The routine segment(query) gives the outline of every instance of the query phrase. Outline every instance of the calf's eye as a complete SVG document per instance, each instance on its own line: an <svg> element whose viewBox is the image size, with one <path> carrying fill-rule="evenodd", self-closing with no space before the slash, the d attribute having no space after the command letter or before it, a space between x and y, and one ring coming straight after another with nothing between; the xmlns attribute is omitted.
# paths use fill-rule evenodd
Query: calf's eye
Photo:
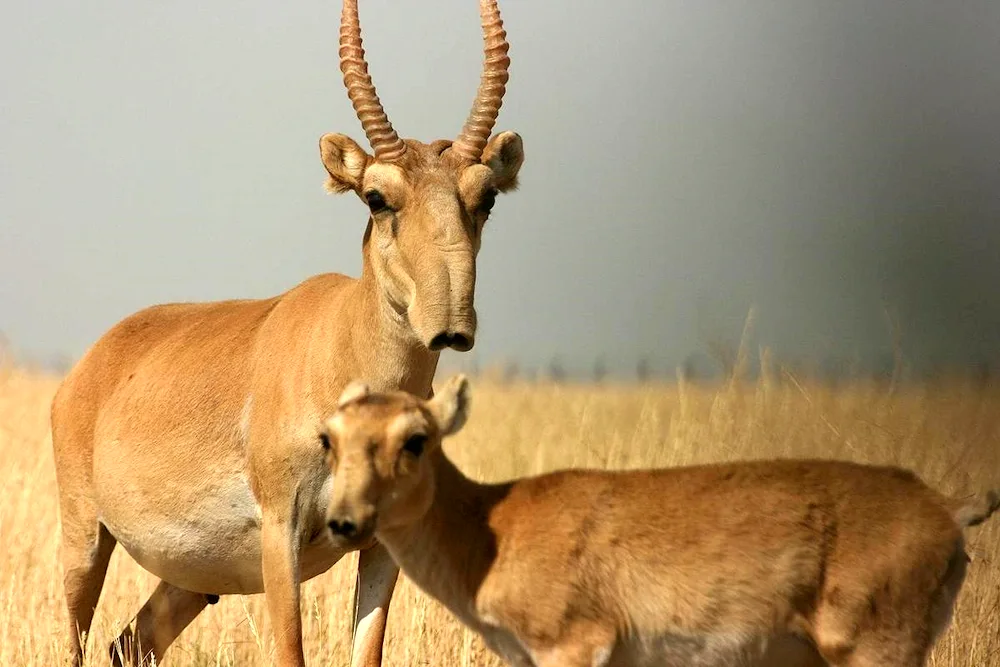
<svg viewBox="0 0 1000 667"><path fill-rule="evenodd" d="M409 437L404 444L403 449L414 456L418 457L423 453L427 439L427 436L422 434L416 434Z"/></svg>

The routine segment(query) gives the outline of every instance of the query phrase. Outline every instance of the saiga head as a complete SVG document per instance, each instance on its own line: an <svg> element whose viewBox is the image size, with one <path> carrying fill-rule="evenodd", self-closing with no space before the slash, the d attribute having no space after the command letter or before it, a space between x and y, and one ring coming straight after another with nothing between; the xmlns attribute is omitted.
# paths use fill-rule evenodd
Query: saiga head
<svg viewBox="0 0 1000 667"><path fill-rule="evenodd" d="M320 140L321 157L329 175L326 188L332 192L354 191L369 207L371 216L366 237L366 261L383 293L396 312L407 319L417 339L432 351L450 347L463 352L473 347L477 325L474 306L475 264L483 229L497 194L514 189L523 159L522 139L515 132L503 132L490 138L502 101L509 70L508 47L496 0L479 0L486 53L481 83L470 115L456 141L440 140L428 144L398 137L379 101L364 58L356 0L344 0L340 38L341 69L350 98L374 152L370 154L344 134L326 134Z"/></svg>
<svg viewBox="0 0 1000 667"><path fill-rule="evenodd" d="M469 407L468 381L464 375L456 375L433 398L425 401L405 392L371 393L364 382L354 381L343 391L337 409L326 421L321 430L320 440L326 451L334 482L327 518L332 540L340 546L348 548L368 542L376 530L404 526L422 517L432 504L435 490L434 468L429 459L438 454L443 437L457 433L465 423Z"/></svg>

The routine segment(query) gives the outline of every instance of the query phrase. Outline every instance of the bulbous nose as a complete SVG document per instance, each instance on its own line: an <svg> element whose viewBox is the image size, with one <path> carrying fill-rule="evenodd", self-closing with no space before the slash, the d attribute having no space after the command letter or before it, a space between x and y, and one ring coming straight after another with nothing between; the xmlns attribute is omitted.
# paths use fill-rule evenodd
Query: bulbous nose
<svg viewBox="0 0 1000 667"><path fill-rule="evenodd" d="M470 350L474 345L474 335L468 333L458 332L441 332L434 336L431 340L429 347L432 351L438 351L447 348L462 352Z"/></svg>

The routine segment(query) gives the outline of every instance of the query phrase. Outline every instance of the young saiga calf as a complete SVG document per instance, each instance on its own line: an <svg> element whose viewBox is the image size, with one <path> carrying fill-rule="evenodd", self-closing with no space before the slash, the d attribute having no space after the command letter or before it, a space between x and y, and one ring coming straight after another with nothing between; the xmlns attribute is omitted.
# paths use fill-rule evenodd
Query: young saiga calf
<svg viewBox="0 0 1000 667"><path fill-rule="evenodd" d="M827 461L777 460L629 472L563 471L501 484L481 485L463 476L441 450L441 440L461 429L469 409L467 380L457 375L430 401L402 392L374 393L357 381L348 386L319 434L335 477L327 517L333 543L348 546L377 537L407 576L483 637L489 646L513 665L584 667L615 665L832 665L836 667L913 667L922 666L935 639L947 625L967 568L962 529L985 520L1000 504L995 491L966 504L946 499L906 470Z"/></svg>

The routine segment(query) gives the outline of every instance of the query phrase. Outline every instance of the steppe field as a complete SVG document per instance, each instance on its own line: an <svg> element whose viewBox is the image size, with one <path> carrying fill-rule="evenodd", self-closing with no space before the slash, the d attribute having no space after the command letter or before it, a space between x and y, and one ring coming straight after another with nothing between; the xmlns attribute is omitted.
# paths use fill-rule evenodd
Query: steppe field
<svg viewBox="0 0 1000 667"><path fill-rule="evenodd" d="M635 386L473 382L473 412L467 428L445 446L469 475L492 480L568 466L640 467L775 456L816 456L904 464L947 493L960 494L1000 485L1000 388L959 381L896 387L860 381L834 388L804 381L777 371L759 380L702 386L681 383ZM60 632L64 615L58 549L58 517L48 421L49 402L59 379L14 369L0 371L0 665L49 667L60 664L64 647ZM931 665L960 667L1000 665L1000 520L970 530L969 550L973 560L952 628L938 644ZM168 652L166 662L173 666L269 665L273 655L263 596L225 598L205 611ZM403 579L397 589L389 621L386 664L406 666L499 665L471 635ZM311 665L347 665L354 557L304 586L303 607L307 661ZM106 648L151 591L154 582L119 549L113 558L95 622L88 665L107 665Z"/></svg>

